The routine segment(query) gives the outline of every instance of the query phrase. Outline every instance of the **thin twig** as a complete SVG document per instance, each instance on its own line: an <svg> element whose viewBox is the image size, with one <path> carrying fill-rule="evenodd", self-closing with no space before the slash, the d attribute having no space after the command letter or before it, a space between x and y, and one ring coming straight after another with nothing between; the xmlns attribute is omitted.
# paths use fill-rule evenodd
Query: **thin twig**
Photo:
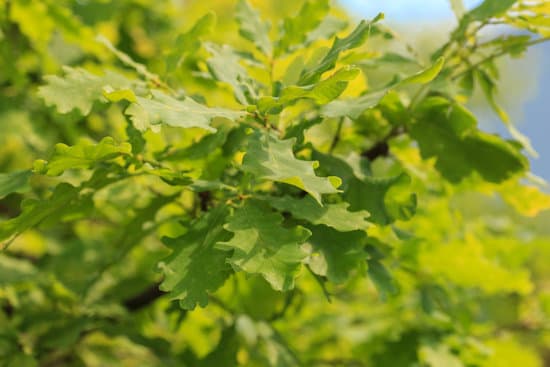
<svg viewBox="0 0 550 367"><path fill-rule="evenodd" d="M338 122L337 128L335 134L333 138L329 149L329 153L332 154L337 145L340 141L341 137L341 133L344 121L344 117L342 117Z"/></svg>
<svg viewBox="0 0 550 367"><path fill-rule="evenodd" d="M471 66L455 75L451 78L452 82L459 78L465 74L476 69L483 64L501 56L505 55L511 51L510 49L504 49L496 53L488 56L482 59L475 63L471 64ZM545 42L550 40L549 36L533 40L524 44L525 47L529 47L537 44Z"/></svg>

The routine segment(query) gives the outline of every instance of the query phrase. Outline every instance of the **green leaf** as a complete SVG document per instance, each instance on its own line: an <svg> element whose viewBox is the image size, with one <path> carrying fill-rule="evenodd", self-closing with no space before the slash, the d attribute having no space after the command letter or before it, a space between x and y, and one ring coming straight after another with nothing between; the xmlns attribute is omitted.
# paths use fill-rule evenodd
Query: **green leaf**
<svg viewBox="0 0 550 367"><path fill-rule="evenodd" d="M367 256L363 249L367 237L365 231L352 231L343 233L331 228L324 226L309 227L313 235L307 240L311 246L308 264L310 268L315 274L327 277L329 281L336 283L341 283L346 281L354 270L358 268L361 263L364 262Z"/></svg>
<svg viewBox="0 0 550 367"><path fill-rule="evenodd" d="M110 160L122 155L130 155L132 148L129 143L116 143L112 137L106 137L96 144L84 140L73 146L68 146L62 143L56 144L54 153L49 161L37 160L34 165L35 172L52 176L57 176L70 169L87 169L98 163Z"/></svg>
<svg viewBox="0 0 550 367"><path fill-rule="evenodd" d="M220 340L216 347L197 364L198 367L209 367L214 366L233 367L238 366L237 357L240 345L239 338L233 325L224 329L221 335Z"/></svg>
<svg viewBox="0 0 550 367"><path fill-rule="evenodd" d="M299 160L294 156L293 149L296 139L280 140L271 134L257 132L250 138L248 146L247 152L243 159L243 170L251 173L260 179L277 181L295 186L307 192L321 204L321 194L338 193L337 187L340 185L340 179L334 176L328 177L320 177L316 175L313 166L313 162Z"/></svg>
<svg viewBox="0 0 550 367"><path fill-rule="evenodd" d="M386 95L387 91L383 89L382 91L372 92L356 98L349 98L330 102L322 107L321 112L323 116L331 118L343 117L347 116L352 119L356 119L365 111L376 106L382 98Z"/></svg>
<svg viewBox="0 0 550 367"><path fill-rule="evenodd" d="M298 85L309 85L314 83L320 79L322 74L334 67L341 52L356 48L363 44L368 36L371 23L362 20L357 26L347 37L341 39L337 37L334 41L331 48L328 52L322 59L320 62L313 66L304 70L301 75Z"/></svg>
<svg viewBox="0 0 550 367"><path fill-rule="evenodd" d="M434 63L434 64L418 73L411 76L401 81L398 85L417 84L426 84L430 82L436 78L439 74L445 63L445 57L439 57Z"/></svg>
<svg viewBox="0 0 550 367"><path fill-rule="evenodd" d="M235 120L244 115L244 112L236 111L223 108L211 108L194 101L191 97L187 97L183 100L178 100L160 91L152 90L152 98L137 97L137 102L130 105L125 112L130 118L137 129L143 131L149 128L158 129L160 124L165 124L170 126L186 128L197 127L210 131L215 131L216 129L210 126L211 121L217 117Z"/></svg>
<svg viewBox="0 0 550 367"><path fill-rule="evenodd" d="M156 155L157 160L175 161L188 160L201 160L209 154L222 146L227 140L230 130L230 129L223 125L218 128L216 132L211 134L206 135L199 140L184 148L172 150L160 153Z"/></svg>
<svg viewBox="0 0 550 367"><path fill-rule="evenodd" d="M0 199L12 193L22 193L26 192L30 190L29 180L32 175L32 171L28 170L23 170L7 173L0 173Z"/></svg>
<svg viewBox="0 0 550 367"><path fill-rule="evenodd" d="M513 5L518 1L516 0L485 0L482 4L470 11L467 15L473 19L473 20L482 21L492 17L497 16L505 12Z"/></svg>
<svg viewBox="0 0 550 367"><path fill-rule="evenodd" d="M291 49L291 46L298 46L305 43L309 32L315 31L323 19L327 14L330 8L330 4L328 0L317 0L315 1L308 1L303 4L299 12L295 16L286 18L284 19L282 27L282 36L277 46L277 54L281 54ZM325 24L322 30L326 32L329 25ZM313 38L313 40L320 39L321 38Z"/></svg>
<svg viewBox="0 0 550 367"><path fill-rule="evenodd" d="M450 2L451 7L457 19L461 19L464 14L465 14L466 10L463 0L449 0Z"/></svg>
<svg viewBox="0 0 550 367"><path fill-rule="evenodd" d="M369 277L375 285L378 290L380 294L380 298L384 300L388 298L388 296L393 296L397 294L398 290L397 285L393 277L382 263L377 260L371 259L367 260L368 266L368 273Z"/></svg>
<svg viewBox="0 0 550 367"><path fill-rule="evenodd" d="M30 280L37 274L37 270L29 261L13 258L0 254L0 286L4 286L12 284Z"/></svg>
<svg viewBox="0 0 550 367"><path fill-rule="evenodd" d="M144 150L146 145L146 141L143 136L141 132L137 129L135 127L129 120L125 130L128 137L128 140L132 147L132 153L135 155L142 153Z"/></svg>
<svg viewBox="0 0 550 367"><path fill-rule="evenodd" d="M157 169L147 170L146 172L152 175L157 176L165 182L170 185L175 186L190 186L193 182L192 178L186 175L185 172L179 171L174 171L167 168L159 168Z"/></svg>
<svg viewBox="0 0 550 367"><path fill-rule="evenodd" d="M425 345L420 348L419 354L421 361L428 365L430 367L463 367L464 365L457 356L452 353L449 349L449 347L443 344L437 345Z"/></svg>
<svg viewBox="0 0 550 367"><path fill-rule="evenodd" d="M62 183L57 186L49 199L42 200L28 199L23 201L21 207L22 211L19 216L6 221L0 222L0 241L4 241L12 239L20 233L25 231L37 225L45 219L56 215L59 210L68 206L70 202L77 198L78 194L78 189L71 185L66 183Z"/></svg>
<svg viewBox="0 0 550 367"><path fill-rule="evenodd" d="M292 104L300 99L311 99L320 105L324 105L335 99L346 89L348 82L354 79L360 73L360 69L354 66L347 66L340 69L326 79L312 86L291 86L284 88L281 92L280 97L263 97L258 102L258 107L261 112L265 112L274 111L279 112L281 108Z"/></svg>
<svg viewBox="0 0 550 367"><path fill-rule="evenodd" d="M146 66L133 60L129 55L117 49L108 39L101 35L96 37L96 40L107 48L111 52L124 64L132 68L140 75L147 79L155 82L155 84L161 84L160 77L157 75L149 71Z"/></svg>
<svg viewBox="0 0 550 367"><path fill-rule="evenodd" d="M283 217L279 214L271 211L267 204L254 200L245 202L243 206L235 211L224 228L234 233L233 238L226 242L218 242L218 248L235 251L229 261L234 268L252 274L260 274L268 281L275 290L285 291L293 288L295 279L306 254L300 246L312 234L308 230L300 226L288 228L282 227Z"/></svg>
<svg viewBox="0 0 550 367"><path fill-rule="evenodd" d="M474 117L463 107L455 103L445 102L432 96L419 105L417 109L417 121L411 127L410 134L418 143L423 158L437 157L435 166L448 181L455 182L459 181L475 172L479 173L484 179L493 182L500 182L517 174L525 171L528 167L528 162L516 146L496 136L479 131L472 127Z"/></svg>
<svg viewBox="0 0 550 367"><path fill-rule="evenodd" d="M215 244L228 238L228 233L222 228L228 213L227 207L220 206L196 220L185 234L177 238L164 238L163 242L173 250L172 254L158 265L166 276L159 289L170 292L171 299L178 300L182 308L191 310L195 308L197 304L202 307L206 306L208 302L208 294L219 288L225 281L231 273L231 267L225 262L229 254L225 251L215 247Z"/></svg>
<svg viewBox="0 0 550 367"><path fill-rule="evenodd" d="M519 142L532 157L538 157L538 154L532 145L529 138L520 132L512 123L508 115L501 106L497 103L495 93L496 95L496 84L490 76L485 72L478 69L475 74L483 92L492 109L495 111L508 130L512 137Z"/></svg>
<svg viewBox="0 0 550 367"><path fill-rule="evenodd" d="M320 224L334 228L335 230L343 232L354 231L368 228L370 224L366 219L370 214L366 211L360 211L350 212L348 209L349 203L327 204L322 206L310 196L299 199L288 196L280 198L269 198L270 205L282 212L290 212L294 218L305 220L313 224L320 225Z"/></svg>
<svg viewBox="0 0 550 367"><path fill-rule="evenodd" d="M236 100L243 105L247 105L254 102L258 96L257 87L255 83L250 77L244 67L240 64L241 60L241 56L234 51L230 46L226 45L221 46L212 43L208 43L204 45L212 56L206 61L210 72L215 79L221 82L226 83L232 87Z"/></svg>
<svg viewBox="0 0 550 367"><path fill-rule="evenodd" d="M50 75L44 77L48 84L38 87L38 93L44 100L47 106L55 106L58 112L63 114L68 113L75 109L79 110L82 115L88 115L92 108L94 102L99 100L105 101L103 94L104 88L108 87L113 90L120 89L127 89L137 84L114 72L108 71L103 76L99 76L92 74L81 68L72 68L64 65L65 77L61 77Z"/></svg>
<svg viewBox="0 0 550 367"><path fill-rule="evenodd" d="M377 91L367 93L359 97L333 101L322 107L321 112L325 117L342 117L347 116L352 119L356 119L365 111L378 105L381 99L391 92L391 88L413 84L425 84L430 82L438 76L444 64L444 58L440 57L433 65L428 68L423 70L416 74L406 78L399 82L394 83L390 86Z"/></svg>
<svg viewBox="0 0 550 367"><path fill-rule="evenodd" d="M303 119L297 123L289 127L285 130L284 139L296 138L296 145L299 146L303 144L305 140L305 132L314 126L321 124L323 121L323 117L317 117L310 119Z"/></svg>
<svg viewBox="0 0 550 367"><path fill-rule="evenodd" d="M21 351L18 351L14 354L9 356L8 360L6 365L10 366L27 367L37 367L40 365L39 364L36 359L32 356L27 354L25 354Z"/></svg>
<svg viewBox="0 0 550 367"><path fill-rule="evenodd" d="M386 178L382 178L367 176L360 180L355 177L350 180L347 188L344 194L344 199L351 204L349 209L353 211L362 210L368 211L371 215L369 220L380 225L385 225L389 224L397 219L408 219L413 216L416 210L416 196L407 190L400 192L397 189L401 186L405 186L410 182L410 178L405 174L395 176ZM390 195L393 190L395 193Z"/></svg>
<svg viewBox="0 0 550 367"><path fill-rule="evenodd" d="M272 55L273 49L269 36L269 31L270 27L268 23L263 21L257 11L250 6L246 0L239 0L237 5L236 18L239 25L239 32L241 36L255 44L258 49L268 56Z"/></svg>
<svg viewBox="0 0 550 367"><path fill-rule="evenodd" d="M201 47L201 37L211 33L216 21L215 13L207 13L196 21L196 23L186 32L178 36L175 41L174 48L166 57L167 68L170 72L179 67L187 56L195 54Z"/></svg>
<svg viewBox="0 0 550 367"><path fill-rule="evenodd" d="M322 20L318 27L313 30L307 34L306 39L304 43L306 46L318 40L329 39L337 33L342 30L347 26L347 22L338 18L329 15Z"/></svg>

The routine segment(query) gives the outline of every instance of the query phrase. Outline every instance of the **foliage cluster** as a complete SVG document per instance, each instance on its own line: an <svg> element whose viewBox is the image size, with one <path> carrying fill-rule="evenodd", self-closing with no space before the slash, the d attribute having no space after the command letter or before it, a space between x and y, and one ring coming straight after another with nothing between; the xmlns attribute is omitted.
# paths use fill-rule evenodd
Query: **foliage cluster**
<svg viewBox="0 0 550 367"><path fill-rule="evenodd" d="M0 366L399 366L459 367L508 366L541 367L550 363L550 227L550 200L530 173L526 154L536 155L527 138L516 129L497 100L499 56L521 57L529 46L546 41L550 35L550 5L547 1L486 0L467 13L459 0L450 0L458 22L445 45L424 56L384 24L383 15L355 23L328 0L290 1L188 1L116 0L0 0L0 244ZM478 88L509 130L511 140L482 131L466 104ZM503 23L521 31L487 37L482 31Z"/></svg>

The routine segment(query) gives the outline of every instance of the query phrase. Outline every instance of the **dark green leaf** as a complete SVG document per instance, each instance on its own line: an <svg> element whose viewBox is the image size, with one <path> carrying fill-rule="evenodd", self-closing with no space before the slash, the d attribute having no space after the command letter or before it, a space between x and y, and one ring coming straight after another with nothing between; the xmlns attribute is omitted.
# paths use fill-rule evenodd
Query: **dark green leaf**
<svg viewBox="0 0 550 367"><path fill-rule="evenodd" d="M251 274L260 274L268 281L275 290L288 290L293 288L295 279L306 254L300 247L311 234L308 230L300 226L285 228L281 225L283 218L280 214L271 211L267 205L258 201L246 201L242 207L238 208L230 218L225 228L235 234L228 242L219 242L217 248L234 251L229 261L236 270L241 270Z"/></svg>
<svg viewBox="0 0 550 367"><path fill-rule="evenodd" d="M231 269L225 260L229 256L228 252L215 247L216 243L227 239L228 234L223 228L228 212L227 207L219 207L193 222L187 233L177 238L164 238L163 242L173 250L172 254L159 264L165 276L160 288L165 291L169 291L172 299L178 300L182 308L193 309L198 305L204 308L208 302L208 294L219 288L231 273Z"/></svg>
<svg viewBox="0 0 550 367"><path fill-rule="evenodd" d="M30 190L29 180L32 175L32 171L28 170L23 170L7 173L0 173L0 199L12 193L22 193L26 192Z"/></svg>
<svg viewBox="0 0 550 367"><path fill-rule="evenodd" d="M49 199L41 200L27 199L22 202L22 213L17 217L0 223L0 242L12 238L20 233L29 229L37 225L45 219L51 216L55 216L59 210L66 207L73 200L77 198L78 194L78 189L71 185L66 183L62 183L57 186Z"/></svg>
<svg viewBox="0 0 550 367"><path fill-rule="evenodd" d="M377 288L380 294L380 298L383 300L387 299L389 295L390 296L396 295L398 293L398 289L395 280L386 268L382 263L376 260L368 260L368 274L370 278Z"/></svg>
<svg viewBox="0 0 550 367"><path fill-rule="evenodd" d="M395 194L389 195L390 190L405 186L410 182L410 178L404 174L387 178L379 178L367 176L361 180L355 177L350 180L344 195L345 200L351 204L349 209L353 211L362 210L368 211L371 215L369 220L377 224L386 225L397 219L408 219L414 215L416 208L416 196L405 189L400 193L398 189Z"/></svg>
<svg viewBox="0 0 550 367"><path fill-rule="evenodd" d="M479 173L484 179L493 182L500 182L517 174L524 171L528 168L528 162L516 146L496 136L481 132L474 128L474 118L465 108L454 103L444 102L440 99L429 98L418 107L419 115L416 122L411 127L411 136L418 142L423 158L436 157L435 165L445 178L453 182L459 181L475 172Z"/></svg>
<svg viewBox="0 0 550 367"><path fill-rule="evenodd" d="M312 271L316 274L327 277L329 281L336 283L341 283L347 280L353 271L358 268L361 263L365 261L366 255L363 249L366 239L366 233L363 231L354 231L342 233L337 230L324 226L309 227L313 235L307 240L311 246L308 264Z"/></svg>

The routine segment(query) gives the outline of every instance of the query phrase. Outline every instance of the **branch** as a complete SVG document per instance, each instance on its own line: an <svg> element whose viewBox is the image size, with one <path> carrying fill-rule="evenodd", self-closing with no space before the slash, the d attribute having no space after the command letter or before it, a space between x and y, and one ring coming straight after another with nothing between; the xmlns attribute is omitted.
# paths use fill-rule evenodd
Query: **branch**
<svg viewBox="0 0 550 367"><path fill-rule="evenodd" d="M329 149L329 153L332 154L333 152L340 140L341 131L343 126L344 121L344 117L343 117L339 120L335 134L333 138Z"/></svg>
<svg viewBox="0 0 550 367"><path fill-rule="evenodd" d="M510 49L504 49L496 53L488 56L475 63L471 64L468 68L460 72L451 78L452 81L454 81L465 74L476 69L483 64L501 56L505 55L511 51ZM524 44L525 47L529 47L537 44L545 42L550 40L550 36L547 36L533 40Z"/></svg>
<svg viewBox="0 0 550 367"><path fill-rule="evenodd" d="M160 290L159 287L160 283L154 283L140 293L130 298L123 301L123 305L128 311L133 312L137 311L148 306L167 293Z"/></svg>
<svg viewBox="0 0 550 367"><path fill-rule="evenodd" d="M388 141L392 138L404 134L406 130L404 126L397 126L391 130L389 134L375 144L370 148L362 152L360 155L366 158L370 161L374 161L377 157L385 157L389 155L389 146Z"/></svg>

